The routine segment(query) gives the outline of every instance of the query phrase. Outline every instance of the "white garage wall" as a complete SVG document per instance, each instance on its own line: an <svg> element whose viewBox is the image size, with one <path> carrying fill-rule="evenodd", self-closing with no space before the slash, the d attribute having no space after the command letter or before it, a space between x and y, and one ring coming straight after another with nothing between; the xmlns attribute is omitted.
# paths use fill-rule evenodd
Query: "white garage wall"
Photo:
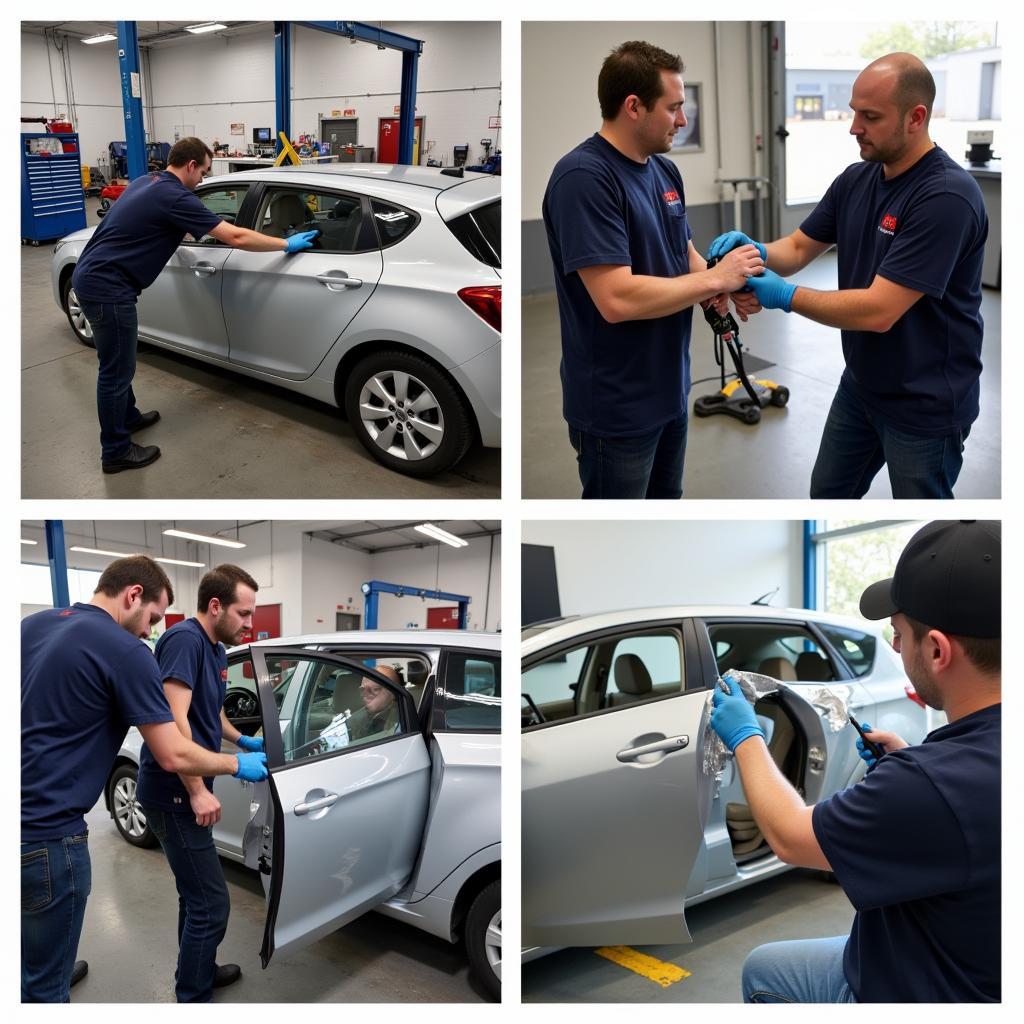
<svg viewBox="0 0 1024 1024"><path fill-rule="evenodd" d="M330 632L336 629L336 610L354 611L362 617L363 599L360 589L362 583L371 578L371 556L363 552L305 536L302 543L302 612L301 633Z"/></svg>
<svg viewBox="0 0 1024 1024"><path fill-rule="evenodd" d="M746 604L779 586L779 592L771 603L777 607L802 605L802 521L756 521L697 522L523 521L522 542L554 547L562 614L576 614L668 604Z"/></svg>
<svg viewBox="0 0 1024 1024"><path fill-rule="evenodd" d="M173 143L175 131L193 132L208 142L216 138L244 149L254 127L274 127L274 36L271 22L227 37L192 37L150 47L148 69L143 56L146 128L149 139ZM483 159L479 139L489 137L500 147L500 132L488 128L488 118L500 114L500 25L497 21L495 22L384 23L384 28L425 41L417 77L417 116L424 117L424 140L436 143L429 155L451 165L453 145L470 144L470 164ZM378 116L393 117L401 80L401 53L298 27L292 32L292 136L318 130L318 113L329 116L332 109L356 108L360 144L377 147ZM110 140L124 139L116 43L86 46L72 39L69 45L82 151L93 165ZM23 113L27 116L53 116L54 108L44 37L23 32L21 45ZM68 111L61 77L51 46L59 113ZM229 136L229 125L235 121L246 124L245 137Z"/></svg>

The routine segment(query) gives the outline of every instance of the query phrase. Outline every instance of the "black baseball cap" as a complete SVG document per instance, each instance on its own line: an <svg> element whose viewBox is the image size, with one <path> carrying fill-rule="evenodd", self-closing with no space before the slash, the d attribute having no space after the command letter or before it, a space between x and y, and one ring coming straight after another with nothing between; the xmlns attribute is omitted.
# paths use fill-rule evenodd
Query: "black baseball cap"
<svg viewBox="0 0 1024 1024"><path fill-rule="evenodd" d="M999 521L968 521L934 521L915 533L899 557L893 577L869 585L860 598L860 612L867 619L878 620L899 612L945 634L977 638L997 638L1001 636L1001 525Z"/></svg>

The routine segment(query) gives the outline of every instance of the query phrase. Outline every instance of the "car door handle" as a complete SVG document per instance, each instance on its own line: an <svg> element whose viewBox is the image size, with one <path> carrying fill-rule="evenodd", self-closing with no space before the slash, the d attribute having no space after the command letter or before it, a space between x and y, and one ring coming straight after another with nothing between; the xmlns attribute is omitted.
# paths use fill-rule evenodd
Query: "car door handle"
<svg viewBox="0 0 1024 1024"><path fill-rule="evenodd" d="M294 806L293 810L296 815L303 815L332 806L339 799L338 794L330 793L313 801L302 802Z"/></svg>
<svg viewBox="0 0 1024 1024"><path fill-rule="evenodd" d="M363 280L345 276L340 276L335 274L327 273L321 275L317 275L315 279L325 285L329 290L334 291L350 288L357 288L362 286Z"/></svg>
<svg viewBox="0 0 1024 1024"><path fill-rule="evenodd" d="M689 735L679 735L639 746L627 748L619 751L616 756L619 762L627 763L638 760L642 756L658 753L669 753L687 748L689 741Z"/></svg>
<svg viewBox="0 0 1024 1024"><path fill-rule="evenodd" d="M205 263L197 263L191 267L194 274L199 277L210 276L217 272L217 268L211 264Z"/></svg>

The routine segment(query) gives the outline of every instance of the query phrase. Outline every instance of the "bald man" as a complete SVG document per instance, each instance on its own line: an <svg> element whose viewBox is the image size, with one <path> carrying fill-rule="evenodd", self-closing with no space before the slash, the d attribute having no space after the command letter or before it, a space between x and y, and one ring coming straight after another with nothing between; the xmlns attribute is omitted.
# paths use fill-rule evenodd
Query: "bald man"
<svg viewBox="0 0 1024 1024"><path fill-rule="evenodd" d="M371 737L376 738L394 734L400 731L401 723L399 708L393 692L370 677L363 677L360 684L360 696L363 706L351 714L347 709L340 711L314 742L318 743L320 752L339 749L355 741L361 742ZM379 666L374 670L402 689L403 683L398 673L392 666Z"/></svg>
<svg viewBox="0 0 1024 1024"><path fill-rule="evenodd" d="M747 283L763 307L798 313L821 324L841 329L846 366L828 416L811 481L811 498L861 498L882 466L887 465L894 498L950 498L962 465L963 444L979 411L979 379L982 368L981 271L989 221L975 180L930 139L928 128L936 88L931 74L917 56L894 52L871 63L855 80L850 105L854 113L849 133L857 140L862 162L848 167L834 182L810 216L791 235L766 245L756 242L769 269ZM837 245L839 291L820 291L784 281L833 245ZM718 256L752 240L735 230L713 240L708 256Z"/></svg>

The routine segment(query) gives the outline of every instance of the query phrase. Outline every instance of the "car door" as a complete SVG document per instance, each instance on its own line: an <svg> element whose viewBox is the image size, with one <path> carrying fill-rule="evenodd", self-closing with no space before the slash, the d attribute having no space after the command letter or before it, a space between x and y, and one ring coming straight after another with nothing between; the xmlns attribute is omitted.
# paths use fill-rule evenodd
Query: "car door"
<svg viewBox="0 0 1024 1024"><path fill-rule="evenodd" d="M265 968L275 952L291 952L334 930L396 894L410 878L420 847L428 806L430 763L425 740L418 728L412 699L404 689L366 665L317 650L256 645L234 656L233 662L250 660L255 674L270 777L253 787L250 817L243 844L245 863L260 870L269 906L260 957ZM382 688L391 701L379 717L358 716L360 688Z"/></svg>
<svg viewBox="0 0 1024 1024"><path fill-rule="evenodd" d="M524 658L522 680L524 726L522 748L523 945L532 946L681 943L690 941L684 913L685 889L701 847L713 779L702 770L711 696L701 672L692 626L676 622L655 622L608 630L541 649Z"/></svg>
<svg viewBox="0 0 1024 1024"><path fill-rule="evenodd" d="M221 302L225 267L233 249L208 235L197 240L189 236L177 249L152 285L143 291L138 302L139 333L142 338L187 351L226 360L228 356L228 339ZM210 211L232 223L239 219L249 188L244 182L200 187L195 194Z"/></svg>
<svg viewBox="0 0 1024 1024"><path fill-rule="evenodd" d="M383 260L367 204L361 196L318 188L275 186L264 189L255 223L256 230L279 237L315 229L321 231L312 248L296 253L235 251L225 270L223 298L231 361L280 377L302 380L311 375L373 292L382 273Z"/></svg>

